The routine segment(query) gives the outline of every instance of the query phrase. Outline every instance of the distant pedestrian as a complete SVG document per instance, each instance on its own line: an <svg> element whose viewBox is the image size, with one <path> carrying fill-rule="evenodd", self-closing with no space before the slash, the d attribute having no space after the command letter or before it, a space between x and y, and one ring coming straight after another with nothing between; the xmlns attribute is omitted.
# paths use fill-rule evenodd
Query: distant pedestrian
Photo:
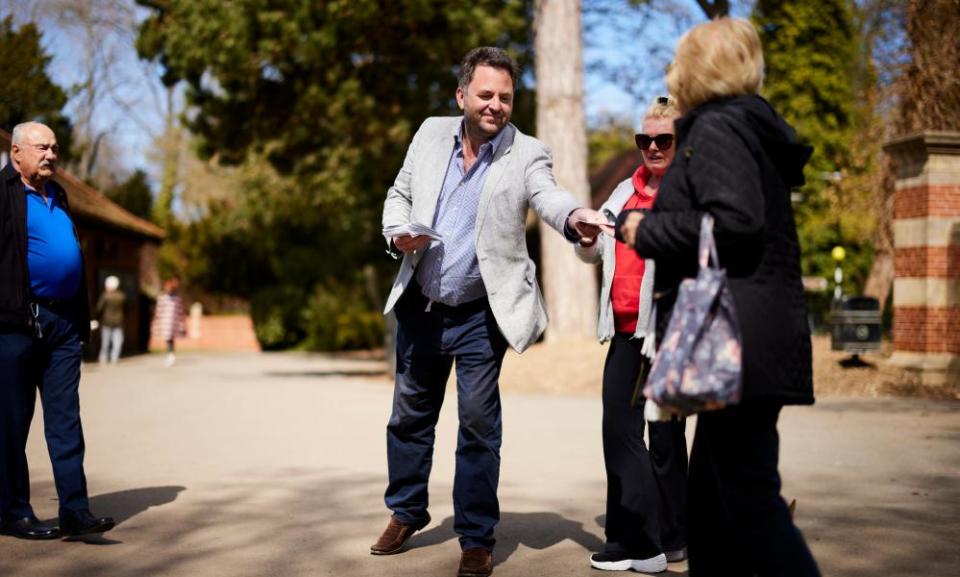
<svg viewBox="0 0 960 577"><path fill-rule="evenodd" d="M154 337L166 344L166 353L163 364L168 368L174 365L176 360L175 353L175 339L186 335L185 311L182 300L178 293L179 285L179 280L171 277L164 282L163 291L158 297L152 327Z"/></svg>
<svg viewBox="0 0 960 577"><path fill-rule="evenodd" d="M108 362L115 364L118 360L122 350L124 339L123 325L124 319L125 294L119 290L120 282L118 277L110 275L106 278L104 284L105 291L101 295L97 304L96 311L99 318L99 326L101 333L101 345L99 357L99 361L102 365Z"/></svg>
<svg viewBox="0 0 960 577"><path fill-rule="evenodd" d="M575 247L577 255L587 263L602 263L598 336L601 342L610 342L604 367L602 388L603 420L602 426L604 458L607 477L607 496L605 526L606 542L604 550L590 556L591 566L604 570L631 570L648 573L665 571L668 563L685 559L687 541L686 530L687 454L684 418L645 423L642 385L655 351L653 302L655 263L639 255L632 248L604 234L592 239L582 239ZM674 121L680 114L673 101L661 96L647 110L640 132L634 136L643 161L632 175L613 190L601 211L614 217L624 210L651 209L662 179L674 158ZM644 440L644 428L649 432L649 453Z"/></svg>
<svg viewBox="0 0 960 577"><path fill-rule="evenodd" d="M17 125L12 132L10 162L0 173L0 523L3 533L24 539L47 539L109 531L115 524L110 517L95 518L90 511L84 467L85 446L80 417L79 392L82 345L90 336L90 318L81 248L64 189L54 181L58 151L57 138L50 128L34 121ZM59 527L38 521L31 504L28 464L25 451L38 390L43 408L45 436L59 502Z"/></svg>
<svg viewBox="0 0 960 577"><path fill-rule="evenodd" d="M656 260L658 332L669 321L682 279L696 276L701 222L705 213L714 217L719 266L725 268L742 333L743 391L739 405L700 414L690 460L688 504L689 567L691 577L723 576L819 576L819 570L780 493L778 418L783 405L813 404L811 341L801 278L800 249L791 203L790 188L804 184L803 168L812 150L798 142L794 131L759 93L764 69L760 39L752 23L744 19L722 18L695 27L680 39L666 82L684 114L676 124L677 158L665 176L651 213L626 212L619 218L619 234L642 255Z"/></svg>

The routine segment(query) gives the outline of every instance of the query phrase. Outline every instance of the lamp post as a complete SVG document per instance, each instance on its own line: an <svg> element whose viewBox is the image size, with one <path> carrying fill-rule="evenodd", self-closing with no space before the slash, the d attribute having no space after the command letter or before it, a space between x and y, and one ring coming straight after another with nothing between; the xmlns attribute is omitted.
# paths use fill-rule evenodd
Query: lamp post
<svg viewBox="0 0 960 577"><path fill-rule="evenodd" d="M841 265L845 257L845 249L841 246L835 246L832 250L831 255L836 263L836 267L834 273L835 288L834 291L834 304L836 305L840 302L842 295L842 287L843 273Z"/></svg>

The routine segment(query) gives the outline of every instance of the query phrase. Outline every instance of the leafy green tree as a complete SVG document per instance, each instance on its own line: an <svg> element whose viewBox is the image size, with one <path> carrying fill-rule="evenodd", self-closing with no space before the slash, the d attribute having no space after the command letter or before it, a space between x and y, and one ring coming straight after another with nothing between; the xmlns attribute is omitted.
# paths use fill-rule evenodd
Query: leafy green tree
<svg viewBox="0 0 960 577"><path fill-rule="evenodd" d="M814 147L814 153L806 168L806 186L801 190L802 201L794 204L801 243L804 274L830 277L834 267L830 252L833 246L844 245L848 258L844 266L852 285L861 285L869 268L871 254L869 245L872 223L870 214L856 210L872 192L869 185L857 179L871 171L873 158L853 149L855 138L872 120L873 109L857 106L858 98L870 83L863 80L868 76L856 21L856 7L852 0L757 0L752 17L758 27L763 44L766 64L764 95L797 131L799 137Z"/></svg>
<svg viewBox="0 0 960 577"><path fill-rule="evenodd" d="M40 32L34 24L26 24L15 30L12 15L0 20L0 70L4 70L4 87L0 94L0 127L9 131L18 123L31 120L38 120L50 126L56 133L61 150L61 157L66 159L69 155L71 129L70 120L60 112L67 101L67 94L50 77L47 70L51 57L42 49Z"/></svg>
<svg viewBox="0 0 960 577"><path fill-rule="evenodd" d="M123 181L105 191L106 196L136 216L146 219L150 218L153 201L152 193L147 174L142 169L138 169Z"/></svg>
<svg viewBox="0 0 960 577"><path fill-rule="evenodd" d="M426 116L454 113L455 68L466 51L477 44L505 46L523 65L530 62L529 0L479 0L472 3L358 0L313 3L296 0L165 0L137 0L153 12L141 25L137 45L142 56L163 64L166 84L186 83L188 107L185 124L198 155L239 169L234 193L207 201L202 219L189 223L178 235L184 254L178 265L188 278L203 282L205 287L250 299L258 328L271 327L260 340L285 345L306 337L315 342L344 342L351 339L321 337L291 319L299 315L263 310L278 299L264 298L268 293L284 294L285 305L295 310L327 310L318 294L351 294L362 301L365 290L341 291L341 287L363 287L363 264L382 262L381 283L394 270L393 262L384 259L379 217L385 192L395 176L415 129ZM521 90L514 117L521 126L532 124L532 95Z"/></svg>
<svg viewBox="0 0 960 577"><path fill-rule="evenodd" d="M626 151L635 149L634 137L636 130L625 120L613 117L603 119L597 126L588 130L587 136L588 154L588 174L592 174L622 153Z"/></svg>

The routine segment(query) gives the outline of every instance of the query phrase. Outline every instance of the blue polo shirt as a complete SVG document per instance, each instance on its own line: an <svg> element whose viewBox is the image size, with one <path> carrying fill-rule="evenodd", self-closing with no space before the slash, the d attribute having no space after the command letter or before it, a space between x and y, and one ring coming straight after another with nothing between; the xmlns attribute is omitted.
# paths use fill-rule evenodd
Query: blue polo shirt
<svg viewBox="0 0 960 577"><path fill-rule="evenodd" d="M82 263L80 247L76 238L72 221L65 211L57 204L54 191L48 185L46 202L33 188L25 186L26 194L28 270L33 294L38 297L48 299L72 299L76 294L82 277Z"/></svg>

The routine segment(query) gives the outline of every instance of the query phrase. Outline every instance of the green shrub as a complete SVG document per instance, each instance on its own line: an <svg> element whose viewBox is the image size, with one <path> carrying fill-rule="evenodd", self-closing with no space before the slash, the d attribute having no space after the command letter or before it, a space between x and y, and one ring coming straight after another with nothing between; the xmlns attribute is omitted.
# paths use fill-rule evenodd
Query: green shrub
<svg viewBox="0 0 960 577"><path fill-rule="evenodd" d="M361 281L357 280L350 284L336 283L316 284L310 293L298 287L285 285L260 289L251 300L251 313L254 323L256 335L264 351L297 347L309 350L332 351L375 348L383 345L384 336L384 321L380 310L372 308Z"/></svg>
<svg viewBox="0 0 960 577"><path fill-rule="evenodd" d="M281 285L262 289L256 292L251 299L251 313L257 338L264 350L273 350L293 347L303 340L304 332L301 321L303 307L307 297L303 290L293 286Z"/></svg>
<svg viewBox="0 0 960 577"><path fill-rule="evenodd" d="M384 337L384 324L381 312L371 308L362 286L351 286L337 285L330 287L317 285L310 296L303 311L302 320L305 336L300 346L310 350L343 350L375 348L382 345Z"/></svg>

